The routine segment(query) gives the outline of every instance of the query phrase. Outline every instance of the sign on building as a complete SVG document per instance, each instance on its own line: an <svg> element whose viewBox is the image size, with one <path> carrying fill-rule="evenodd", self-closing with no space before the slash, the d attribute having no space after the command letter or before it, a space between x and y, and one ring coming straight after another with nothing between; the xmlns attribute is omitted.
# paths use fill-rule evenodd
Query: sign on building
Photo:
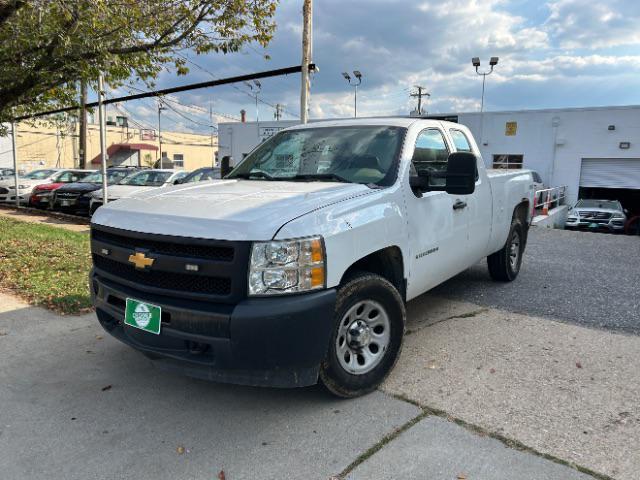
<svg viewBox="0 0 640 480"><path fill-rule="evenodd" d="M511 122L506 122L505 133L506 136L516 136L517 130L517 122L515 121L509 121Z"/></svg>
<svg viewBox="0 0 640 480"><path fill-rule="evenodd" d="M260 142L262 142L271 137L277 133L285 127L259 127L259 131L258 135L259 135Z"/></svg>

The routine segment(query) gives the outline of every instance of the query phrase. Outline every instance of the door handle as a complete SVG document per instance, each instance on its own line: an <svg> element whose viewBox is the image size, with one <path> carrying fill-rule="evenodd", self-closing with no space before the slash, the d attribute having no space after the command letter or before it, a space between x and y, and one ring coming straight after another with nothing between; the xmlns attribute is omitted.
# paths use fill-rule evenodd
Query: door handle
<svg viewBox="0 0 640 480"><path fill-rule="evenodd" d="M456 210L458 210L463 209L467 207L467 203L463 201L458 199L453 205L453 209Z"/></svg>

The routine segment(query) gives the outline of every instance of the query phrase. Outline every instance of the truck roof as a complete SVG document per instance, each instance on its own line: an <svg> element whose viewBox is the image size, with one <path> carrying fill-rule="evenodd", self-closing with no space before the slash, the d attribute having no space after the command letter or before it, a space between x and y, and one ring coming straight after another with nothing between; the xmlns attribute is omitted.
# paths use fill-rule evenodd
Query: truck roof
<svg viewBox="0 0 640 480"><path fill-rule="evenodd" d="M314 121L310 123L297 125L287 128L287 130L321 127L350 126L362 125L377 126L388 126L403 127L407 128L417 122L436 125L443 124L448 124L452 126L456 125L461 126L455 123L418 117L388 116L390 117L367 117L348 119L325 120L319 121Z"/></svg>

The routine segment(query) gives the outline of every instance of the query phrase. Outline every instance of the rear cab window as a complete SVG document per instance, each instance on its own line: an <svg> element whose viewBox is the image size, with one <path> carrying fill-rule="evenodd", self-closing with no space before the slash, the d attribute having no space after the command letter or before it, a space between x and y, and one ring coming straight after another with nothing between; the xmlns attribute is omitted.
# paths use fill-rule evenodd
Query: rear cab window
<svg viewBox="0 0 640 480"><path fill-rule="evenodd" d="M470 143L466 135L463 131L455 129L450 129L450 134L457 151L466 152L472 152L472 148Z"/></svg>

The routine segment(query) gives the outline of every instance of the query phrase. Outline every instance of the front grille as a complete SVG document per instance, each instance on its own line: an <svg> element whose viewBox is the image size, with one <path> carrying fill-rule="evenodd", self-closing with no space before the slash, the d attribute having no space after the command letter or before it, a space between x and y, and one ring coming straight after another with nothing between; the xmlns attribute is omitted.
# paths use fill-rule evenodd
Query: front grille
<svg viewBox="0 0 640 480"><path fill-rule="evenodd" d="M189 258L194 258L212 260L226 262L232 262L234 258L234 251L233 247L209 245L199 245L149 239L140 239L95 229L93 229L92 234L94 240L133 250L137 248L154 251L154 253Z"/></svg>
<svg viewBox="0 0 640 480"><path fill-rule="evenodd" d="M0 194L8 194L9 192L10 191L6 188L2 187L0 187Z"/></svg>
<svg viewBox="0 0 640 480"><path fill-rule="evenodd" d="M80 194L79 193L69 192L57 192L56 195L57 198L69 199L73 199L79 197Z"/></svg>
<svg viewBox="0 0 640 480"><path fill-rule="evenodd" d="M151 270L147 271L138 270L134 266L116 261L94 254L93 259L94 265L97 269L134 283L160 289L204 294L221 296L225 296L231 294L231 280L228 278L222 278L200 275L194 275L174 272L158 271Z"/></svg>
<svg viewBox="0 0 640 480"><path fill-rule="evenodd" d="M588 220L609 220L613 214L608 212L589 211L581 211L579 216L583 219Z"/></svg>

